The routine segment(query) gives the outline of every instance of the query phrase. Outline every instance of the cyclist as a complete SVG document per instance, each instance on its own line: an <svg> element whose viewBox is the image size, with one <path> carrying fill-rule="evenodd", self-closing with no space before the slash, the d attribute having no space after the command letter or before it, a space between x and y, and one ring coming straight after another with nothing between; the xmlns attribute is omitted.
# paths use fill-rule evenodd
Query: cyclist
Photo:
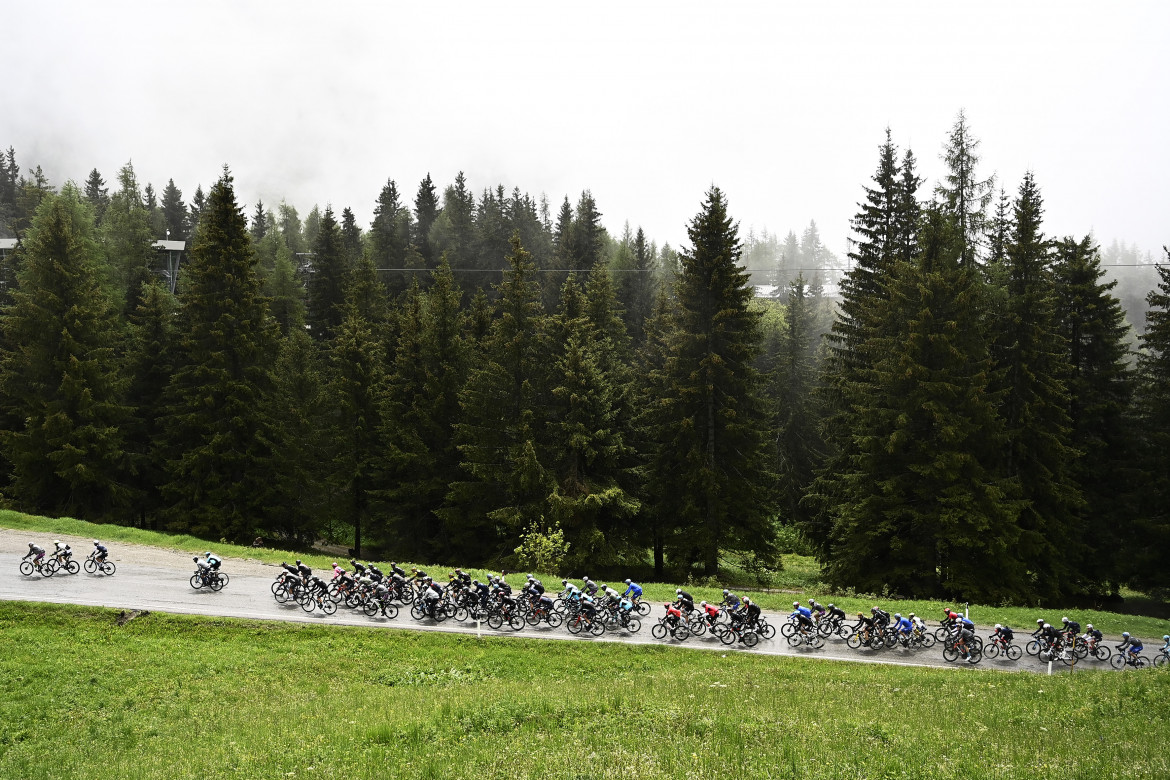
<svg viewBox="0 0 1170 780"><path fill-rule="evenodd" d="M676 591L676 602L682 611L688 614L694 610L695 606L692 595L688 592L679 588Z"/></svg>
<svg viewBox="0 0 1170 780"><path fill-rule="evenodd" d="M1129 632L1122 632L1123 641L1121 645L1117 646L1117 651L1125 651L1128 647L1128 657L1127 662L1132 663L1133 661L1142 650L1143 646L1141 640L1130 635Z"/></svg>
<svg viewBox="0 0 1170 780"><path fill-rule="evenodd" d="M995 635L999 638L1003 640L1004 645L1011 645L1014 638L1014 632L1010 627L996 623L995 630Z"/></svg>
<svg viewBox="0 0 1170 780"><path fill-rule="evenodd" d="M512 588L502 576L495 579L495 585L496 589L510 599L512 595Z"/></svg>
<svg viewBox="0 0 1170 780"><path fill-rule="evenodd" d="M970 654L970 643L974 638L974 631L961 622L955 642L955 649L959 650L963 658L969 658Z"/></svg>
<svg viewBox="0 0 1170 780"><path fill-rule="evenodd" d="M795 617L797 618L800 631L803 633L813 630L812 613L810 609L799 604L799 602L793 602L794 611L790 614L790 618Z"/></svg>
<svg viewBox="0 0 1170 780"><path fill-rule="evenodd" d="M298 559L295 563L297 573L300 577L303 583L308 583L309 578L313 576L312 569Z"/></svg>
<svg viewBox="0 0 1170 780"><path fill-rule="evenodd" d="M41 567L41 562L46 553L45 549L33 542L29 542L29 552L21 560L26 560L31 557L34 557L33 564L39 570Z"/></svg>
<svg viewBox="0 0 1170 780"><path fill-rule="evenodd" d="M428 616L434 618L436 613L436 609L442 594L442 588L429 577L424 578L424 587L422 595L424 600L425 611Z"/></svg>
<svg viewBox="0 0 1170 780"><path fill-rule="evenodd" d="M666 614L665 621L673 630L678 627L682 619L682 613L678 607L674 604L669 603L665 603Z"/></svg>
<svg viewBox="0 0 1170 780"><path fill-rule="evenodd" d="M927 633L927 627L924 621L914 613L910 613L909 617L915 630L921 634Z"/></svg>
<svg viewBox="0 0 1170 780"><path fill-rule="evenodd" d="M532 591L539 597L543 597L546 589L541 580L536 579L531 583Z"/></svg>
<svg viewBox="0 0 1170 780"><path fill-rule="evenodd" d="M601 584L599 591L606 600L606 603L611 603L616 604L621 598L617 591L605 584Z"/></svg>
<svg viewBox="0 0 1170 780"><path fill-rule="evenodd" d="M1044 630L1045 622L1043 618L1039 618L1036 622L1037 624L1037 628L1032 634L1032 638L1039 640L1043 634Z"/></svg>
<svg viewBox="0 0 1170 780"><path fill-rule="evenodd" d="M106 561L108 554L108 549L97 540L95 539L93 543L95 550L95 560L99 563Z"/></svg>
<svg viewBox="0 0 1170 780"><path fill-rule="evenodd" d="M58 540L54 540L54 557L58 559L63 564L72 554L70 546Z"/></svg>
<svg viewBox="0 0 1170 780"><path fill-rule="evenodd" d="M488 607L490 598L490 586L486 583L481 583L477 580L472 580L472 585L477 595L481 607L485 609Z"/></svg>
<svg viewBox="0 0 1170 780"><path fill-rule="evenodd" d="M597 609L593 597L587 593L584 593L581 598L581 609L589 622L592 623L595 619L597 615Z"/></svg>
<svg viewBox="0 0 1170 780"><path fill-rule="evenodd" d="M714 626L721 614L721 610L718 606L710 605L706 601L702 601L700 605L704 612L704 615L709 625L710 626Z"/></svg>
<svg viewBox="0 0 1170 780"><path fill-rule="evenodd" d="M729 613L737 611L741 607L741 602L738 596L725 588L722 593L723 599L721 606L726 607Z"/></svg>
<svg viewBox="0 0 1170 780"><path fill-rule="evenodd" d="M1067 639L1072 640L1080 633L1081 626L1078 621L1071 620L1067 617L1062 617L1063 631Z"/></svg>
<svg viewBox="0 0 1170 780"><path fill-rule="evenodd" d="M197 573L204 582L206 582L209 570L209 566L197 556L193 556L193 560L196 564L197 568Z"/></svg>
<svg viewBox="0 0 1170 780"><path fill-rule="evenodd" d="M912 621L907 617L903 617L899 612L894 615L896 621L895 624L901 642L904 646L908 645L909 639L914 627Z"/></svg>
<svg viewBox="0 0 1170 780"><path fill-rule="evenodd" d="M1096 644L1103 640L1103 635L1101 631L1094 628L1093 624L1087 624L1086 631L1084 636L1087 642L1092 646L1096 646Z"/></svg>
<svg viewBox="0 0 1170 780"><path fill-rule="evenodd" d="M577 601L580 596L580 590L577 586L566 579L562 579L563 592L565 601Z"/></svg>
<svg viewBox="0 0 1170 780"><path fill-rule="evenodd" d="M747 597L743 598L743 608L741 611L743 615L744 624L747 628L752 629L756 627L761 615L761 608Z"/></svg>
<svg viewBox="0 0 1170 780"><path fill-rule="evenodd" d="M333 561L331 565L333 573L332 579L335 580L345 575L346 574L346 570L340 567L337 562Z"/></svg>
<svg viewBox="0 0 1170 780"><path fill-rule="evenodd" d="M587 575L583 579L583 591L590 596L596 596L599 589L598 584L590 579Z"/></svg>
<svg viewBox="0 0 1170 780"><path fill-rule="evenodd" d="M824 618L826 614L826 610L824 606L819 604L815 599L808 599L808 606L816 621L818 622Z"/></svg>
<svg viewBox="0 0 1170 780"><path fill-rule="evenodd" d="M353 568L354 576L359 578L366 573L366 567L355 559L357 558L351 558L350 563Z"/></svg>
<svg viewBox="0 0 1170 780"><path fill-rule="evenodd" d="M1164 645L1161 647L1159 652L1163 655L1170 657L1170 634L1163 636Z"/></svg>
<svg viewBox="0 0 1170 780"><path fill-rule="evenodd" d="M862 644L868 646L873 638L873 631L876 626L874 617L866 617L861 611L856 614L858 621L858 634L862 636Z"/></svg>
<svg viewBox="0 0 1170 780"><path fill-rule="evenodd" d="M622 597L629 597L632 602L636 602L642 595L643 591L642 587L628 578L623 581L627 586L626 590L622 593Z"/></svg>
<svg viewBox="0 0 1170 780"><path fill-rule="evenodd" d="M1047 650L1052 650L1060 641L1061 636L1059 630L1055 628L1050 624L1044 623L1041 629L1039 640Z"/></svg>
<svg viewBox="0 0 1170 780"><path fill-rule="evenodd" d="M205 560L209 568L214 571L218 571L221 564L221 559L210 551L206 551L204 554Z"/></svg>
<svg viewBox="0 0 1170 780"><path fill-rule="evenodd" d="M883 628L888 625L889 625L891 617L889 613L876 606L871 608L871 613L873 617L873 624L875 628Z"/></svg>

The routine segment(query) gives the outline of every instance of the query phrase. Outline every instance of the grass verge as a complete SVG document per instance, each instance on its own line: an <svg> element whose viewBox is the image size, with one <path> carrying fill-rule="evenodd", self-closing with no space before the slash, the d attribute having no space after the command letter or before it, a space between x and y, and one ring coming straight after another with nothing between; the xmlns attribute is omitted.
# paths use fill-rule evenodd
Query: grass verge
<svg viewBox="0 0 1170 780"><path fill-rule="evenodd" d="M30 532L30 541L46 542L45 537L59 534L101 539L105 542L140 544L196 552L212 549L222 556L249 558L272 564L301 558L314 569L327 569L335 558L262 548L254 548L209 541L182 534L170 534L110 524L97 524L70 518L46 518L5 510L0 512L0 527ZM971 618L981 626L1002 623L1029 632L1034 629L1036 619L1041 616L1057 625L1064 614L1085 625L1091 623L1107 634L1115 636L1126 630L1146 641L1147 647L1170 632L1170 619L1079 609L1066 612L1028 607L1000 607L970 605ZM792 592L762 592L749 594L766 610L790 611L792 602L812 597L823 603L835 603L851 614L879 605L893 612L916 613L933 624L947 605L962 612L965 605L942 601L878 599L863 597L833 596L808 584L814 581L812 560L801 556L786 556L786 569L791 566ZM647 598L657 603L674 599L676 584L642 583ZM721 588L687 584L686 589L698 600L705 599L717 603L722 600ZM418 565L436 578L446 579L449 569L398 561L405 569ZM560 577L537 573L550 589L559 589ZM472 576L486 578L488 570L468 569ZM512 575L507 578L514 586L523 582L523 575ZM111 549L117 560L116 544Z"/></svg>
<svg viewBox="0 0 1170 780"><path fill-rule="evenodd" d="M707 778L712 776L823 778L1012 778L1074 773L1077 777L1170 777L1170 673L1154 670L1047 677L954 669L918 669L632 646L488 639L359 628L308 626L150 614L118 627L112 610L0 601L0 778L359 778L393 776L428 778Z"/></svg>

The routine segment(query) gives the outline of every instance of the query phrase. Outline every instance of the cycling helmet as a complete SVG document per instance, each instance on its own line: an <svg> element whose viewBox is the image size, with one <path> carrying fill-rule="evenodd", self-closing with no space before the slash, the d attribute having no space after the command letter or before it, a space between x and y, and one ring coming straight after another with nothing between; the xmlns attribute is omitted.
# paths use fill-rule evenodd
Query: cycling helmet
<svg viewBox="0 0 1170 780"><path fill-rule="evenodd" d="M901 614L899 613L895 613L894 617L897 619L901 619Z"/></svg>
<svg viewBox="0 0 1170 780"><path fill-rule="evenodd" d="M863 613L859 612L857 614L858 619L859 618L864 618Z"/></svg>
<svg viewBox="0 0 1170 780"><path fill-rule="evenodd" d="M681 595L682 591L681 588L676 588L676 595Z"/></svg>
<svg viewBox="0 0 1170 780"><path fill-rule="evenodd" d="M478 586L480 584L478 580L477 579L473 579L472 583L474 586Z"/></svg>
<svg viewBox="0 0 1170 780"><path fill-rule="evenodd" d="M831 602L828 606L828 610L829 608L830 610L835 608L835 605L832 603Z"/></svg>
<svg viewBox="0 0 1170 780"><path fill-rule="evenodd" d="M1062 617L1062 623L1064 623L1066 624L1070 622L1068 617Z"/></svg>
<svg viewBox="0 0 1170 780"><path fill-rule="evenodd" d="M194 556L193 559L194 562L198 562L199 560L198 556Z"/></svg>
<svg viewBox="0 0 1170 780"><path fill-rule="evenodd" d="M908 617L912 619L916 617L915 613L909 613ZM831 604L830 606L832 606Z"/></svg>
<svg viewBox="0 0 1170 780"><path fill-rule="evenodd" d="M603 583L599 585L599 590L603 591L607 590L608 586Z"/></svg>
<svg viewBox="0 0 1170 780"><path fill-rule="evenodd" d="M1129 638L1130 636L1129 632L1123 632L1122 636L1124 637L1122 638Z"/></svg>
<svg viewBox="0 0 1170 780"><path fill-rule="evenodd" d="M632 580L628 578L624 580L624 584L628 584L626 585L632 584L631 581Z"/></svg>
<svg viewBox="0 0 1170 780"><path fill-rule="evenodd" d="M871 613L876 614L879 610L877 609L879 608L875 606L871 608Z"/></svg>
<svg viewBox="0 0 1170 780"><path fill-rule="evenodd" d="M339 567L338 566L338 563L335 561L330 565L335 568Z"/></svg>
<svg viewBox="0 0 1170 780"><path fill-rule="evenodd" d="M1093 630L1093 626L1092 624L1088 624L1087 626L1087 630Z"/></svg>
<svg viewBox="0 0 1170 780"><path fill-rule="evenodd" d="M35 544L34 542L30 542L28 546L31 548L35 546Z"/></svg>
<svg viewBox="0 0 1170 780"><path fill-rule="evenodd" d="M98 545L100 544L99 540L95 539L94 538L93 543L94 545Z"/></svg>
<svg viewBox="0 0 1170 780"><path fill-rule="evenodd" d="M799 608L800 605L799 602L793 602L793 607L795 608Z"/></svg>
<svg viewBox="0 0 1170 780"><path fill-rule="evenodd" d="M56 539L52 542L56 545L60 545L61 543L62 542L58 539Z"/></svg>
<svg viewBox="0 0 1170 780"><path fill-rule="evenodd" d="M750 598L745 597L743 600L743 603L746 604L750 604Z"/></svg>
<svg viewBox="0 0 1170 780"><path fill-rule="evenodd" d="M301 565L302 561L299 559L298 558L295 562L296 565Z"/></svg>
<svg viewBox="0 0 1170 780"><path fill-rule="evenodd" d="M995 628L997 631L1001 629L1002 629L1002 625L997 623L996 625L995 623Z"/></svg>
<svg viewBox="0 0 1170 780"><path fill-rule="evenodd" d="M707 607L707 602L705 601L701 601L700 606L704 608Z"/></svg>
<svg viewBox="0 0 1170 780"><path fill-rule="evenodd" d="M724 596L727 596L729 594L729 590L724 588L722 592Z"/></svg>
<svg viewBox="0 0 1170 780"><path fill-rule="evenodd" d="M210 556L212 555L211 551L205 551L204 555L206 556Z"/></svg>
<svg viewBox="0 0 1170 780"><path fill-rule="evenodd" d="M1043 627L1045 629L1049 629L1053 627L1049 624L1044 622Z"/></svg>
<svg viewBox="0 0 1170 780"><path fill-rule="evenodd" d="M1037 619L1037 625L1043 626L1045 625L1043 619Z"/></svg>
<svg viewBox="0 0 1170 780"><path fill-rule="evenodd" d="M1169 642L1170 642L1170 635L1164 635L1163 638L1164 641Z"/></svg>
<svg viewBox="0 0 1170 780"><path fill-rule="evenodd" d="M568 584L568 580L566 579L562 579L562 584L565 586L569 585Z"/></svg>

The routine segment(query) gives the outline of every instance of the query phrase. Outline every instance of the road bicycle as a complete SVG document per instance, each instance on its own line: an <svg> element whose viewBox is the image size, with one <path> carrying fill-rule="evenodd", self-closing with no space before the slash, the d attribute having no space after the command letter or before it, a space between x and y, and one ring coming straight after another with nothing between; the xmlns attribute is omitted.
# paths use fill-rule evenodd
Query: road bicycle
<svg viewBox="0 0 1170 780"><path fill-rule="evenodd" d="M111 577L115 572L117 567L112 561L106 560L98 560L96 550L86 558L83 566L84 570L90 574L101 573Z"/></svg>
<svg viewBox="0 0 1170 780"><path fill-rule="evenodd" d="M229 576L225 573L210 569L198 569L191 577L189 581L192 588L197 590L207 586L212 592L218 592L229 583Z"/></svg>
<svg viewBox="0 0 1170 780"><path fill-rule="evenodd" d="M18 568L23 576L29 576L36 572L40 574L44 577L50 577L54 574L55 569L48 565L48 561L44 564L37 563L29 560L22 560Z"/></svg>

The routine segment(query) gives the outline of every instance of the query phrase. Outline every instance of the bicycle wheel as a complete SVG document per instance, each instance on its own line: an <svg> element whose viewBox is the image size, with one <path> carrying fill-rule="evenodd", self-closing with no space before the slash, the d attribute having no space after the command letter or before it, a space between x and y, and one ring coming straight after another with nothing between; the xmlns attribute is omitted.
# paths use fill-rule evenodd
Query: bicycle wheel
<svg viewBox="0 0 1170 780"><path fill-rule="evenodd" d="M367 617L373 617L377 614L379 610L377 605L371 601L366 603L362 606L362 610Z"/></svg>
<svg viewBox="0 0 1170 780"><path fill-rule="evenodd" d="M639 601L635 609L641 617L645 617L649 616L651 612L651 605L647 602Z"/></svg>
<svg viewBox="0 0 1170 780"><path fill-rule="evenodd" d="M658 640L663 640L667 634L666 627L661 623L657 623L652 627L651 632L652 637Z"/></svg>
<svg viewBox="0 0 1170 780"><path fill-rule="evenodd" d="M637 633L641 627L641 622L638 618L630 616L627 621L626 625L624 626L627 632L632 633Z"/></svg>
<svg viewBox="0 0 1170 780"><path fill-rule="evenodd" d="M1038 640L1033 639L1026 644L1025 651L1032 656L1038 656L1041 650L1041 646Z"/></svg>
<svg viewBox="0 0 1170 780"><path fill-rule="evenodd" d="M843 624L838 627L836 634L842 639L847 640L855 634L855 630L853 626L849 624Z"/></svg>
<svg viewBox="0 0 1170 780"><path fill-rule="evenodd" d="M793 648L797 647L802 643L803 639L799 634L790 634L785 637L788 645Z"/></svg>
<svg viewBox="0 0 1170 780"><path fill-rule="evenodd" d="M86 572L91 574L96 572L97 568L97 564L95 560L91 558L87 558L84 564L84 568Z"/></svg>
<svg viewBox="0 0 1170 780"><path fill-rule="evenodd" d="M606 632L606 628L603 622L599 620L593 620L589 626L589 632L594 636L601 636Z"/></svg>
<svg viewBox="0 0 1170 780"><path fill-rule="evenodd" d="M300 605L304 612L311 613L316 607L316 599L310 596L305 596L300 601Z"/></svg>
<svg viewBox="0 0 1170 780"><path fill-rule="evenodd" d="M197 574L193 574L190 579L190 585L195 589L199 589L203 586L202 578Z"/></svg>
<svg viewBox="0 0 1170 780"><path fill-rule="evenodd" d="M787 637L791 637L795 634L797 629L796 624L791 622L787 622L781 627L780 632L783 636Z"/></svg>
<svg viewBox="0 0 1170 780"><path fill-rule="evenodd" d="M487 625L494 630L502 629L503 621L503 616L498 613L494 613L487 618Z"/></svg>
<svg viewBox="0 0 1170 780"><path fill-rule="evenodd" d="M754 647L759 641L759 637L755 632L747 631L742 635L742 639L745 645L749 648Z"/></svg>
<svg viewBox="0 0 1170 780"><path fill-rule="evenodd" d="M32 563L28 561L22 561L19 566L20 573L25 576L30 576L33 572L34 568Z"/></svg>
<svg viewBox="0 0 1170 780"><path fill-rule="evenodd" d="M1137 668L1142 668L1146 667L1149 663L1148 659L1143 656L1139 656L1134 659L1134 666Z"/></svg>
<svg viewBox="0 0 1170 780"><path fill-rule="evenodd" d="M415 603L411 606L410 613L411 617L420 621L425 617L425 613L422 607L419 603Z"/></svg>
<svg viewBox="0 0 1170 780"><path fill-rule="evenodd" d="M723 644L728 645L732 644L735 640L735 634L726 624L717 624L713 631L715 635Z"/></svg>
<svg viewBox="0 0 1170 780"><path fill-rule="evenodd" d="M774 626L769 623L761 622L761 624L759 632L762 637L769 640L774 638L776 634L776 630Z"/></svg>
<svg viewBox="0 0 1170 780"><path fill-rule="evenodd" d="M943 652L943 659L949 662L954 662L958 658L959 654L957 650L952 646L947 646Z"/></svg>
<svg viewBox="0 0 1170 780"><path fill-rule="evenodd" d="M226 575L213 575L209 583L209 585L212 591L217 592L221 590L227 583L227 579Z"/></svg>
<svg viewBox="0 0 1170 780"><path fill-rule="evenodd" d="M107 576L111 576L116 572L116 567L114 563L110 561L107 561L102 563L102 570Z"/></svg>
<svg viewBox="0 0 1170 780"><path fill-rule="evenodd" d="M75 560L70 560L65 563L65 568L68 573L72 575L78 574L81 568L79 563Z"/></svg>
<svg viewBox="0 0 1170 780"><path fill-rule="evenodd" d="M982 658L982 652L978 650L973 650L968 653L967 662L973 665L979 663Z"/></svg>
<svg viewBox="0 0 1170 780"><path fill-rule="evenodd" d="M1023 652L1019 646L1013 645L1008 645L1004 651L1004 655L1011 661L1016 661L1022 658Z"/></svg>
<svg viewBox="0 0 1170 780"><path fill-rule="evenodd" d="M825 641L823 637L818 634L813 634L810 639L809 645L814 649L821 649L825 646Z"/></svg>
<svg viewBox="0 0 1170 780"><path fill-rule="evenodd" d="M1124 652L1120 652L1109 660L1111 665L1114 669L1122 669L1125 665L1126 661Z"/></svg>
<svg viewBox="0 0 1170 780"><path fill-rule="evenodd" d="M522 630L525 624L525 620L518 614L512 614L508 620L508 626L514 631L518 631Z"/></svg>
<svg viewBox="0 0 1170 780"><path fill-rule="evenodd" d="M466 622L471 615L471 614L467 608L462 606L455 607L453 617L460 622Z"/></svg>
<svg viewBox="0 0 1170 780"><path fill-rule="evenodd" d="M1107 646L1098 644L1093 650L1093 656L1098 660L1104 662L1108 662L1112 655L1112 650Z"/></svg>
<svg viewBox="0 0 1170 780"><path fill-rule="evenodd" d="M853 633L847 638L846 643L849 648L854 649L859 649L862 643L862 639L861 635L857 633Z"/></svg>
<svg viewBox="0 0 1170 780"><path fill-rule="evenodd" d="M690 637L690 631L685 625L681 625L674 631L674 638L680 642L684 641Z"/></svg>
<svg viewBox="0 0 1170 780"><path fill-rule="evenodd" d="M566 624L566 628L568 632L575 635L580 634L583 628L583 618L579 616L569 620Z"/></svg>
<svg viewBox="0 0 1170 780"><path fill-rule="evenodd" d="M987 646L985 650L985 655L990 659L994 659L999 656L1001 649L998 643L992 641Z"/></svg>
<svg viewBox="0 0 1170 780"><path fill-rule="evenodd" d="M559 613L551 612L546 617L546 621L551 628L557 628L561 626L564 620L564 618Z"/></svg>
<svg viewBox="0 0 1170 780"><path fill-rule="evenodd" d="M1153 664L1154 666L1159 668L1167 664L1168 660L1170 660L1165 652L1164 652L1154 657Z"/></svg>
<svg viewBox="0 0 1170 780"><path fill-rule="evenodd" d="M323 597L320 604L322 611L327 615L333 615L337 610L337 604L328 597Z"/></svg>

